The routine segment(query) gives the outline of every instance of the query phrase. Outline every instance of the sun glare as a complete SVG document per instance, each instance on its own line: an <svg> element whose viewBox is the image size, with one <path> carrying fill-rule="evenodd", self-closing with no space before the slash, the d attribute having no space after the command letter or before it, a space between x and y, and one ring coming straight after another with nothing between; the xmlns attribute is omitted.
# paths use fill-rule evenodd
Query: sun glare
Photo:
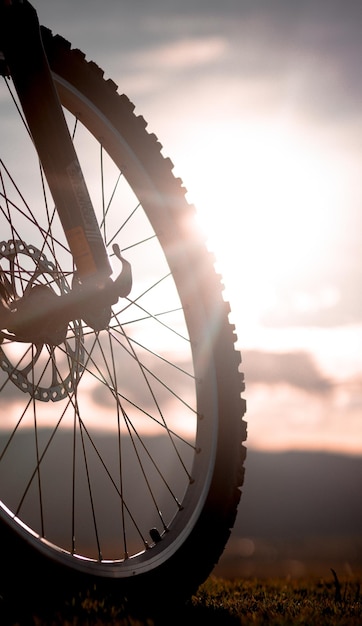
<svg viewBox="0 0 362 626"><path fill-rule="evenodd" d="M208 238L209 246L215 253L227 287L233 296L241 289L251 296L247 309L251 317L258 316L273 303L276 281L292 281L294 276L314 271L315 266L331 252L328 248L337 235L343 181L330 155L308 135L276 124L236 122L194 130L199 143L192 153L188 153L182 166L190 197L197 207L199 220ZM247 313L243 302L243 314Z"/></svg>

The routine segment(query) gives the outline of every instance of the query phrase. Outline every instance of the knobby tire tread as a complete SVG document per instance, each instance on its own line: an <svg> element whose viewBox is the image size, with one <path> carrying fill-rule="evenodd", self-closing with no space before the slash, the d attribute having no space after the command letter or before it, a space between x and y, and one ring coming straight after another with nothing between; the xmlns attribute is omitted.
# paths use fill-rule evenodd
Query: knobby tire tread
<svg viewBox="0 0 362 626"><path fill-rule="evenodd" d="M151 573L143 574L135 579L117 581L88 578L73 571L65 571L57 564L49 561L16 536L10 528L1 528L2 538L4 571L7 580L18 579L21 586L26 582L27 590L32 598L39 593L42 599L69 593L76 589L96 586L106 593L113 589L115 593L157 604L168 598L170 602L186 600L208 576L222 553L236 518L244 476L246 425L242 418L246 409L245 401L239 396L244 390L243 376L239 371L241 360L240 354L235 348L236 336L234 326L227 320L231 309L222 296L223 288L220 276L215 273L213 255L208 252L203 238L194 237L195 258L201 259L209 282L213 286L202 294L206 310L217 310L222 321L214 350L221 392L220 407L221 422L228 411L234 414L225 416L227 425L232 424L232 428L220 428L215 473L207 503L195 527L179 551L168 561ZM112 80L104 78L104 73L95 63L86 60L85 55L60 36L53 36L51 31L42 27L43 41L52 70L92 96L120 129L164 197L171 196L175 201L172 211L194 214L195 209L186 200L186 191L181 180L173 176L173 165L170 159L162 155L162 147L156 135L147 131L147 124L144 118L135 114L135 106L125 95L119 94L117 86ZM229 462L227 476L223 470L225 452L233 461ZM21 564L14 558L14 554L21 554ZM235 398L236 385L240 391ZM233 399L229 407L229 394Z"/></svg>

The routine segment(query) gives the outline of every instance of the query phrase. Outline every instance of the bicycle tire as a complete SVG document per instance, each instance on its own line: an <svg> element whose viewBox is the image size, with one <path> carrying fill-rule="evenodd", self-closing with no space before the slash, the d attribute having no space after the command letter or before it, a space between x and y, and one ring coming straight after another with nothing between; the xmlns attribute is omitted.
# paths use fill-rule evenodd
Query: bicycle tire
<svg viewBox="0 0 362 626"><path fill-rule="evenodd" d="M187 201L182 181L174 177L172 162L161 154L162 148L155 135L148 133L145 120L134 113L134 106L125 95L120 95L114 82L104 78L103 71L63 38L42 27L43 42L62 104L101 145L102 159L108 154L135 196L152 228L150 239L162 248L179 297L192 356L192 382L197 406L193 409L192 444L159 417L170 445L192 448L192 458L182 462L187 466L188 478L174 511L160 517L164 526L150 528L142 549L137 546L131 554L122 543L123 555L116 557L73 550L45 532L32 509L23 514L22 508L31 491L45 499L45 491L41 494L40 482L42 466L56 438L61 439L59 426L42 444L43 431L34 424L32 432L36 441L36 462L33 474L17 496L19 502L13 504L3 477L1 481L0 537L2 558L0 583L5 589L25 582L32 595L70 592L96 585L105 589L113 588L126 597L142 597L150 604L160 602L159 593L170 602L187 599L209 575L223 551L236 517L244 471L246 427L244 422L245 402L240 395L244 389L234 327L229 321L230 306L223 300L221 278L215 273L214 260L195 224L194 209ZM26 370L6 356L13 349L9 336L3 337L1 365L3 380L0 394L16 395L42 417L39 407L48 406L53 410L67 401L78 421L74 435L88 437L95 456L100 457L100 443L87 432L86 419L75 406L79 387L89 371L103 389L108 375L107 390L115 400L118 411L132 412L132 401L116 389L116 371L106 374L107 361L100 335L115 338L115 325L123 310L118 310L107 330L93 334L104 370L98 374L87 347L91 330L80 319L67 329L76 349L63 344L69 372L62 378L60 374L62 359L55 360L55 349L47 348L54 381L42 386L41 377L36 384L34 371L46 346L32 348L30 364ZM61 248L61 258L66 246L55 235L44 253L45 227L38 228L43 240L42 246L18 236L18 226L13 224L11 237L1 243L1 263L5 264L3 287L8 304L20 293L14 268L16 263L24 285L31 291L35 283L52 287L58 293L69 289L71 270L62 268L62 260L51 256L51 246ZM156 406L168 389L188 413L187 400L168 388L168 383L158 378L145 361L136 363ZM5 436L0 466L13 467L8 459L11 451L15 471L19 471L15 440L21 448L20 435L25 408L11 432ZM126 304L135 308L160 326L161 314L143 303L147 287ZM123 335L122 353L136 351L139 340L118 323ZM150 459L158 433L153 435L153 444L143 435L134 435L133 448L147 448L145 455ZM143 351L154 360L156 370L162 360L170 367L167 357L148 347ZM151 262L138 255L134 265L141 276ZM117 482L107 461L101 461L111 483ZM132 507L122 498L123 513L133 519ZM96 499L96 488L88 488L84 497ZM140 474L145 478L146 459L142 458ZM51 509L49 503L40 513L46 517ZM176 357L172 369L183 371ZM86 394L78 400L86 407ZM57 472L66 472L60 462ZM2 201L8 200L3 186ZM165 322L162 330L172 331ZM54 227L49 219L48 232ZM28 269L32 262L37 271ZM32 280L24 276L33 272ZM6 481L12 485L8 473Z"/></svg>

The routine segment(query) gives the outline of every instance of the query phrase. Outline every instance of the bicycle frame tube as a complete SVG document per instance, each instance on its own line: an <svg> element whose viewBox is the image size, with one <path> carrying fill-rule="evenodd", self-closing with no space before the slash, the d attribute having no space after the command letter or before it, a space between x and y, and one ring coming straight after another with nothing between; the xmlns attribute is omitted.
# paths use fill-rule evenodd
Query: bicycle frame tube
<svg viewBox="0 0 362 626"><path fill-rule="evenodd" d="M40 27L36 11L27 0L0 0L0 46L4 53L7 67L12 78L36 149L41 163L75 263L79 279L86 282L90 279L100 285L107 281L112 271L90 198L68 129L41 40Z"/></svg>

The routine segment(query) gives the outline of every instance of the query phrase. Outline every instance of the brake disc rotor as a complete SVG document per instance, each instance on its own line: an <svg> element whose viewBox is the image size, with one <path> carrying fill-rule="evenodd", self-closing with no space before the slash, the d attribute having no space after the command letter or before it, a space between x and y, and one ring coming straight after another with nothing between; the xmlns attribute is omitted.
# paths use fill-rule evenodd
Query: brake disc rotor
<svg viewBox="0 0 362 626"><path fill-rule="evenodd" d="M2 343L0 347L0 368L7 373L9 379L22 391L41 401L59 401L74 391L83 370L84 358L84 340L81 320L74 320L68 326L61 345L51 345L36 339L32 344L13 335L2 333ZM14 308L17 301L29 293L42 290L58 295L69 292L69 286L65 278L57 268L54 263L48 260L44 253L34 246L26 244L20 239L0 242L1 284L1 292L9 308Z"/></svg>

